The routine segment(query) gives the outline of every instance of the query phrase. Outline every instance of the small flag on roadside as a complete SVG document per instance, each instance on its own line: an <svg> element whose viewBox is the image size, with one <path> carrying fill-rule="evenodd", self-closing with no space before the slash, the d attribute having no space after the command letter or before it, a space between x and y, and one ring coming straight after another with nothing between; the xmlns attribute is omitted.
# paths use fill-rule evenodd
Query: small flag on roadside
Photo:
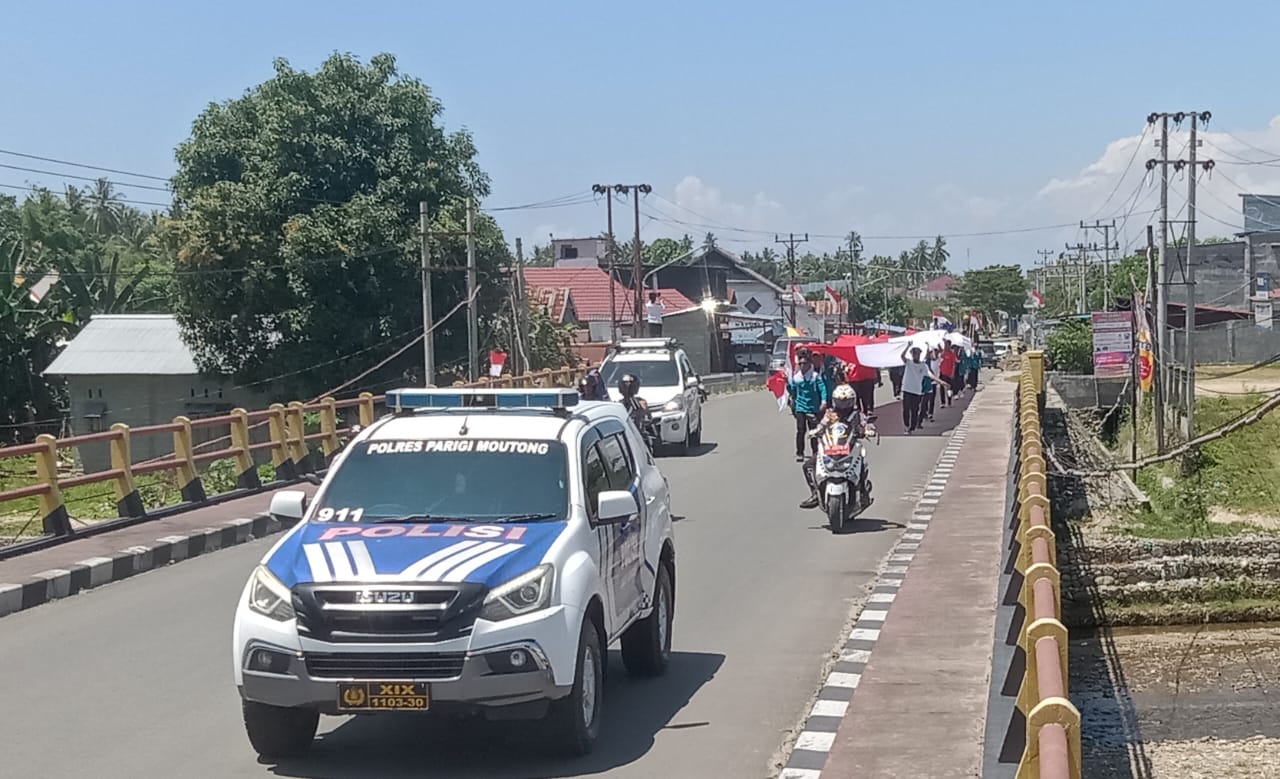
<svg viewBox="0 0 1280 779"><path fill-rule="evenodd" d="M933 313L933 329L945 329L952 325L953 328L953 323L945 315L941 309L935 309Z"/></svg>
<svg viewBox="0 0 1280 779"><path fill-rule="evenodd" d="M782 371L777 371L768 378L766 382L766 386L775 396L778 402L779 411L781 412L786 406L786 391L787 379L786 374Z"/></svg>
<svg viewBox="0 0 1280 779"><path fill-rule="evenodd" d="M506 352L499 350L490 351L489 360L490 363L489 374L491 378L497 378L501 376L504 368L506 357Z"/></svg>

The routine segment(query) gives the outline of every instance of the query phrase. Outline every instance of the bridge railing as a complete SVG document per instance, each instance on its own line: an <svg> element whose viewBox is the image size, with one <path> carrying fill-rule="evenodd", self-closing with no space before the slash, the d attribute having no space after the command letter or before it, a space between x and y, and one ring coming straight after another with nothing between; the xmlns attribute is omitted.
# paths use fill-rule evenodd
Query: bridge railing
<svg viewBox="0 0 1280 779"><path fill-rule="evenodd" d="M357 423L365 427L375 420L386 396L363 393L355 398L340 400L328 397L312 403L293 402L253 411L238 408L225 415L193 419L182 415L168 423L133 427L119 422L103 432L59 438L43 433L31 444L0 448L0 461L27 458L34 460L34 478L29 484L0 491L0 516L11 502L36 498L43 535L0 546L0 559L78 536L90 535L157 518L174 511L216 502L297 481L308 474L323 471ZM110 483L118 518L75 528L63 492L78 486ZM574 386L579 370L566 367L469 383L455 382L455 386L500 388L542 386ZM59 452L86 445L105 443L110 451L110 467L100 471L67 475L59 474ZM138 477L158 473L173 473L180 502L161 506L146 506L139 489ZM236 487L219 493L208 493L202 480L202 466L222 459L234 462ZM172 435L172 452L155 458L135 463L131 449L140 436ZM275 479L267 484L260 479L256 462L263 452L268 452ZM197 435L217 435L223 435L198 443ZM318 417L310 433L307 422Z"/></svg>
<svg viewBox="0 0 1280 779"><path fill-rule="evenodd" d="M1004 689L1016 692L1014 715L1011 719L1003 752L1017 762L1017 779L1081 779L1081 715L1069 698L1068 632L1061 619L1061 576L1057 564L1056 538L1052 529L1044 445L1041 430L1041 411L1044 385L1042 352L1028 352L1019 379L1014 461L1017 493L1011 520L1012 537L1007 554L1006 569L1010 571L1009 588L1003 602L1013 606L1010 640L1017 640Z"/></svg>

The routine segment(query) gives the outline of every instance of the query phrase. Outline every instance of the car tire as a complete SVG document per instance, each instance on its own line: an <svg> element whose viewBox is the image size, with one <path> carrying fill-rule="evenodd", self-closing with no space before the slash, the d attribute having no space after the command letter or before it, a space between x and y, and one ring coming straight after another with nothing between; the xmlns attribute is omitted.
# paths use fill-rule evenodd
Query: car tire
<svg viewBox="0 0 1280 779"><path fill-rule="evenodd" d="M846 509L846 496L842 495L836 495L827 498L826 507L829 526L831 531L836 534L841 533L843 529Z"/></svg>
<svg viewBox="0 0 1280 779"><path fill-rule="evenodd" d="M700 447L702 443L703 421L700 413L699 415L699 425L697 430L690 437L690 444L694 447Z"/></svg>
<svg viewBox="0 0 1280 779"><path fill-rule="evenodd" d="M318 728L319 712L314 709L279 707L253 701L243 700L242 712L245 729L251 744L261 758L275 760L301 757L309 751Z"/></svg>
<svg viewBox="0 0 1280 779"><path fill-rule="evenodd" d="M588 618L584 618L580 633L574 682L570 694L553 702L548 715L548 721L553 733L553 741L558 750L570 756L582 756L590 753L599 734L603 699L606 655L604 651L602 638L594 623Z"/></svg>
<svg viewBox="0 0 1280 779"><path fill-rule="evenodd" d="M637 622L625 631L621 640L622 658L626 670L634 676L658 676L665 672L670 662L672 628L674 616L674 595L670 567L665 563L659 566L654 593L654 606L649 616Z"/></svg>
<svg viewBox="0 0 1280 779"><path fill-rule="evenodd" d="M690 428L690 424L686 422L686 428L683 440L678 444L676 444L676 448L679 455L684 456L689 455L691 448L692 432Z"/></svg>

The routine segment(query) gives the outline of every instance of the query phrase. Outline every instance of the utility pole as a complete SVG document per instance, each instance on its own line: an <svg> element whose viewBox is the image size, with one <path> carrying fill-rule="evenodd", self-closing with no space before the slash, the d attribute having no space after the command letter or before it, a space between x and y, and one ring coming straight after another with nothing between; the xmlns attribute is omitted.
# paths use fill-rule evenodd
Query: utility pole
<svg viewBox="0 0 1280 779"><path fill-rule="evenodd" d="M795 256L795 246L799 243L809 242L808 234L806 232L803 238L797 238L794 233L790 233L788 239L780 239L775 233L775 243L786 245L791 288L790 293L790 312L791 326L796 328L796 303L795 299L797 282L797 272Z"/></svg>
<svg viewBox="0 0 1280 779"><path fill-rule="evenodd" d="M1159 344L1153 344L1154 348L1153 372L1154 386L1153 406L1155 434L1158 454L1164 454L1164 429L1165 421L1164 398L1164 387L1160 375L1160 364L1164 357ZM1156 274L1156 251L1152 226L1147 224L1147 260L1148 278L1146 288L1147 305L1151 305L1157 286L1155 278ZM1146 316L1145 305L1142 316Z"/></svg>
<svg viewBox="0 0 1280 779"><path fill-rule="evenodd" d="M478 304L476 292L477 284L477 270L475 237L473 224L475 207L474 200L468 196L466 203L466 258L468 306L468 336L469 380L474 383L479 378L478 316Z"/></svg>
<svg viewBox="0 0 1280 779"><path fill-rule="evenodd" d="M1084 314L1090 311L1087 295L1087 274L1088 252L1097 250L1096 244L1089 246L1079 242L1074 246L1067 244L1065 248L1069 251L1076 251L1078 256L1077 262L1079 313Z"/></svg>
<svg viewBox="0 0 1280 779"><path fill-rule="evenodd" d="M618 337L618 320L616 296L616 246L613 225L612 205L613 201L613 189L610 185L596 184L592 186L593 193L606 195L607 217L607 258L610 281L609 287L611 322L610 326L611 342L617 343Z"/></svg>
<svg viewBox="0 0 1280 779"><path fill-rule="evenodd" d="M1055 253L1054 250L1048 249L1037 250L1037 253L1040 257L1038 263L1040 267L1036 277L1036 288L1039 293L1043 294L1045 290L1044 278L1048 265L1049 258Z"/></svg>
<svg viewBox="0 0 1280 779"><path fill-rule="evenodd" d="M857 236L856 232L851 231L848 237L849 244L850 264L850 280L848 292L848 300L846 300L846 317L852 333L852 326L854 322L853 311L853 303L856 297L857 285L857 277L859 269L858 260L856 249L856 242Z"/></svg>
<svg viewBox="0 0 1280 779"><path fill-rule="evenodd" d="M1199 168L1209 171L1215 166L1212 160L1198 161L1197 156L1199 142L1197 132L1199 123L1209 123L1211 112L1180 112L1170 113L1153 113L1148 116L1148 123L1154 123L1158 118L1162 123L1162 158L1149 160L1145 166L1149 170L1160 164L1162 171L1162 189L1161 193L1162 223L1160 270L1160 286L1163 291L1158 312L1161 322L1161 346L1157 353L1172 357L1172 351L1169 347L1172 341L1167 325L1168 289L1171 282L1166 256L1167 252L1168 212L1167 195L1169 166L1173 165L1175 171L1180 171L1189 166L1188 185L1188 238L1184 261L1181 265L1184 285L1186 289L1184 326L1185 346L1183 361L1186 375L1184 381L1184 430L1189 440L1194 437L1194 403L1195 379L1194 375L1195 283L1193 260L1195 242L1196 200L1196 178ZM1168 160L1168 122L1171 117L1178 126L1189 117L1191 122L1188 160Z"/></svg>
<svg viewBox="0 0 1280 779"><path fill-rule="evenodd" d="M634 305L634 335L638 338L644 335L644 326L643 275L642 249L640 231L640 193L648 194L652 189L647 185L637 185L633 190L634 222L634 266L633 271Z"/></svg>
<svg viewBox="0 0 1280 779"><path fill-rule="evenodd" d="M434 343L432 329L433 320L432 305L432 292L430 258L430 230L427 203L423 200L420 204L420 244L422 287L422 309L424 325L424 386L431 386L434 381L435 366L434 361Z"/></svg>
<svg viewBox="0 0 1280 779"><path fill-rule="evenodd" d="M1103 310L1109 310L1111 305L1110 275L1111 257L1111 251L1119 249L1118 241L1113 247L1111 239L1111 231L1117 229L1114 218L1109 225L1097 220L1091 225L1086 225L1082 220L1080 224L1082 230L1088 229L1102 231L1104 236L1103 246L1104 258L1103 281Z"/></svg>
<svg viewBox="0 0 1280 779"><path fill-rule="evenodd" d="M528 372L528 366L524 362L524 340L527 324L527 303L523 276L524 270L524 263L522 241L521 237L516 237L515 242L516 257L515 292L516 309L515 314L515 343L513 349L514 364L512 374L516 376L522 375Z"/></svg>

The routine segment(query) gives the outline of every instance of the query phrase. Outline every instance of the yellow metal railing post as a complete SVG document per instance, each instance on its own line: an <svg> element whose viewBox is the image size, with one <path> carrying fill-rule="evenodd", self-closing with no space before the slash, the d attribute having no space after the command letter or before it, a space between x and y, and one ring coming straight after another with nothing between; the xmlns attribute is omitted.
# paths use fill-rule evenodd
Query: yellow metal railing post
<svg viewBox="0 0 1280 779"><path fill-rule="evenodd" d="M321 429L325 436L320 442L326 465L330 457L338 450L339 442L337 431L337 418L336 399L332 397L326 397L321 402L323 406L321 413Z"/></svg>
<svg viewBox="0 0 1280 779"><path fill-rule="evenodd" d="M36 442L44 448L34 454L37 478L48 486L48 490L37 497L45 534L63 536L73 534L69 517L58 482L57 453L57 440L53 435L43 434L36 437Z"/></svg>
<svg viewBox="0 0 1280 779"><path fill-rule="evenodd" d="M269 406L269 427L270 435L273 445L271 451L272 464L275 470L277 480L291 480L297 477L297 473L289 454L289 444L285 421L285 407L278 402Z"/></svg>
<svg viewBox="0 0 1280 779"><path fill-rule="evenodd" d="M207 497L197 473L193 456L192 429L190 418L178 415L173 422L180 427L173 432L174 450L174 457L177 461L177 470L180 492L183 500L187 502L203 502Z"/></svg>
<svg viewBox="0 0 1280 779"><path fill-rule="evenodd" d="M358 407L359 419L359 423L363 428L373 424L375 417L375 412L374 397L372 393L362 392L359 396L360 403Z"/></svg>
<svg viewBox="0 0 1280 779"><path fill-rule="evenodd" d="M261 486L261 482L259 478L252 454L248 412L242 408L236 408L231 411L230 435L233 447L238 450L235 456L237 471L237 487L244 489L255 489Z"/></svg>
<svg viewBox="0 0 1280 779"><path fill-rule="evenodd" d="M138 517L145 516L145 508L137 491L132 471L131 442L129 426L123 423L114 423L110 429L116 435L109 443L111 465L112 469L118 472L113 482L118 515L122 517Z"/></svg>
<svg viewBox="0 0 1280 779"><path fill-rule="evenodd" d="M303 414L303 404L297 400L288 404L285 413L285 426L289 455L297 474L308 471L308 449L305 439L305 424Z"/></svg>

